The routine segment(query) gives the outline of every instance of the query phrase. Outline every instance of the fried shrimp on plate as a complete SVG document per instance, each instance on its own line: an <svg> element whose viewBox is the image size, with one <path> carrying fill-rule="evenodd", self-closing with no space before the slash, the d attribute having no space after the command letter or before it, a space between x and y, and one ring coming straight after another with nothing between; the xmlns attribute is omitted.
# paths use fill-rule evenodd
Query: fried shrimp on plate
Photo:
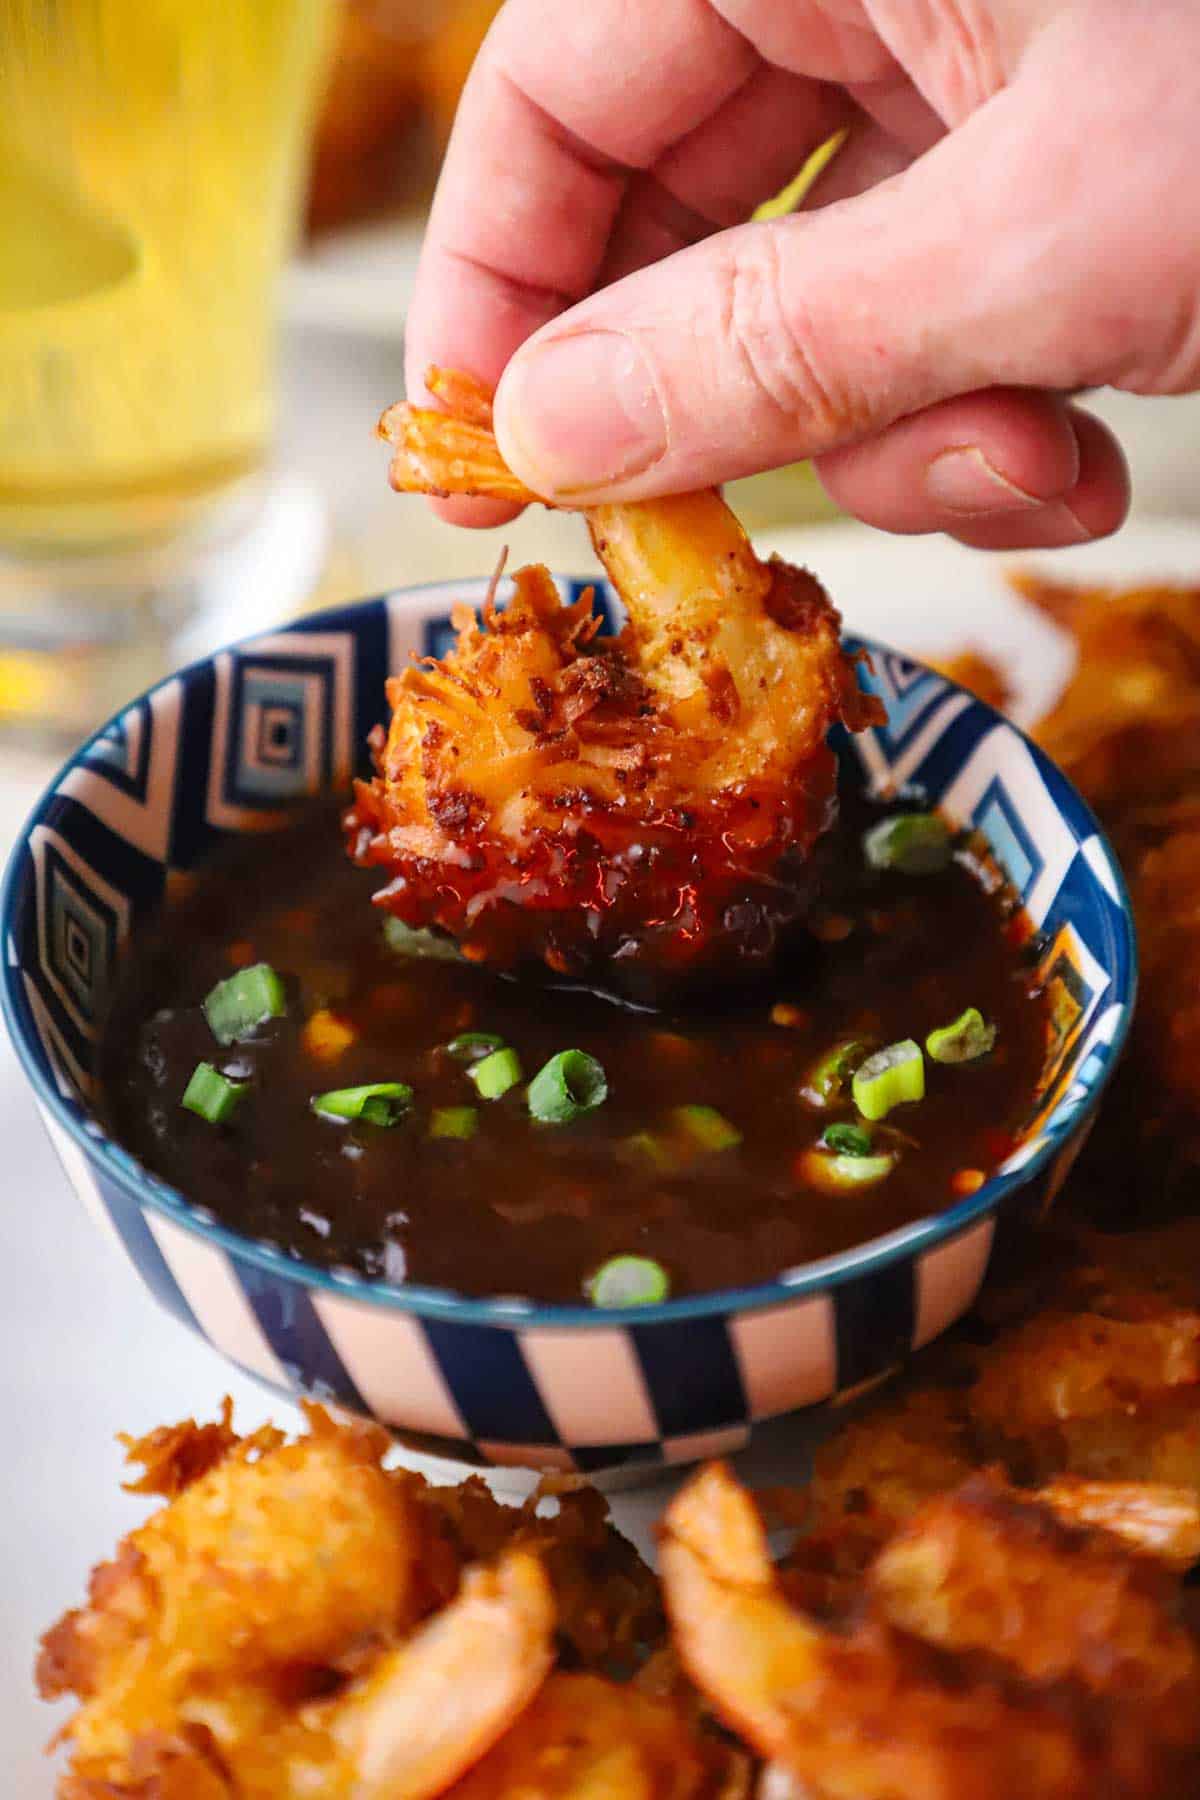
<svg viewBox="0 0 1200 1800"><path fill-rule="evenodd" d="M492 1748L538 1692L553 1664L556 1600L538 1556L508 1547L493 1562L456 1569L450 1544L421 1486L379 1466L387 1435L368 1427L339 1426L314 1410L309 1436L291 1444L270 1427L242 1441L224 1425L168 1429L177 1468L164 1482L156 1441L134 1446L134 1455L160 1465L151 1484L174 1497L122 1542L117 1558L94 1572L86 1607L68 1614L45 1638L37 1675L43 1695L76 1694L81 1704L64 1731L73 1762L59 1789L65 1800L408 1800L442 1793Z"/></svg>
<svg viewBox="0 0 1200 1800"><path fill-rule="evenodd" d="M57 1789L62 1800L430 1800L443 1793L481 1800L747 1800L750 1761L673 1699L623 1679L649 1653L663 1654L657 1584L634 1550L608 1523L605 1504L595 1490L567 1490L548 1514L536 1494L524 1507L503 1506L477 1479L443 1489L386 1464L388 1433L309 1409L309 1434L292 1442L271 1427L239 1439L227 1405L219 1422L165 1427L129 1447L147 1473L132 1488L168 1499L93 1575L86 1606L67 1614L44 1638L37 1677L44 1697L75 1695L80 1705L59 1736L71 1752Z"/></svg>
<svg viewBox="0 0 1200 1800"><path fill-rule="evenodd" d="M769 1558L764 1528L752 1499L719 1464L693 1478L669 1508L664 1522L661 1566L665 1595L682 1664L727 1726L743 1736L779 1773L774 1788L826 1800L1007 1800L1023 1792L1047 1800L1080 1800L1102 1793L1114 1800L1194 1792L1200 1651L1174 1614L1178 1583L1160 1568L1130 1559L1110 1536L1065 1524L1044 1504L982 1477L926 1505L883 1550L846 1616L830 1624L792 1606Z"/></svg>
<svg viewBox="0 0 1200 1800"><path fill-rule="evenodd" d="M835 815L836 762L825 738L836 721L860 730L880 716L839 643L839 617L813 576L778 561L762 562L717 492L707 491L665 500L586 509L593 544L627 612L620 634L602 639L590 595L567 607L545 567L521 569L507 610L457 611L458 643L443 657L406 669L390 682L391 726L375 743L377 779L360 784L345 826L352 856L390 875L376 901L411 927L438 927L474 958L507 965L538 958L558 974L583 977L604 967L616 985L637 988L642 970L659 979L769 961L780 931L803 915L811 894L810 852ZM427 379L445 412L400 405L385 413L380 432L394 445L391 481L398 490L535 500L503 465L491 434L490 397L470 378L434 370Z"/></svg>
<svg viewBox="0 0 1200 1800"><path fill-rule="evenodd" d="M612 1526L597 1492L570 1484L505 1507L476 1479L441 1488L390 1462L387 1433L309 1408L309 1433L291 1441L270 1426L240 1439L226 1410L215 1424L166 1426L129 1446L146 1473L132 1487L167 1499L94 1573L85 1606L68 1614L44 1637L37 1681L45 1698L75 1695L79 1705L58 1736L69 1752L59 1800L435 1800L851 1800L1173 1800L1200 1791L1200 1648L1180 1577L1200 1551L1198 1497L1143 1480L1060 1476L1033 1492L998 1467L975 1468L969 1416L977 1390L963 1387L960 1407L899 1408L889 1433L859 1421L842 1461L825 1462L813 1494L764 1493L763 1505L804 1532L783 1564L773 1564L759 1506L722 1464L696 1473L668 1508L661 1529L661 1585Z"/></svg>

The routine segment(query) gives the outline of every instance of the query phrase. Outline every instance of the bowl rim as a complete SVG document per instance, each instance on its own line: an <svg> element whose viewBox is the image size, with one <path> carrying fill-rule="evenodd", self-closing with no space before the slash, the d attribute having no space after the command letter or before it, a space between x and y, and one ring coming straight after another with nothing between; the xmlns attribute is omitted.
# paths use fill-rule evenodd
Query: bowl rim
<svg viewBox="0 0 1200 1800"><path fill-rule="evenodd" d="M263 627L191 660L124 702L77 747L40 792L8 854L0 888L0 937L5 945L0 981L0 1010L20 1064L41 1108L128 1198L267 1274L334 1296L424 1318L509 1329L604 1329L720 1318L798 1303L930 1250L963 1234L1032 1182L1072 1141L1081 1143L1125 1047L1135 1008L1139 979L1138 945L1127 879L1104 828L1073 782L1022 727L926 661L851 630L846 634L876 657L894 657L936 677L1014 733L1030 753L1040 774L1054 773L1100 844L1113 877L1126 954L1126 990L1110 997L1123 1008L1102 1069L1084 1101L1059 1125L1048 1127L1038 1148L1017 1170L989 1176L980 1189L952 1206L826 1258L800 1264L769 1281L682 1297L635 1308L601 1308L577 1303L541 1302L508 1295L470 1297L445 1288L388 1282L347 1269L325 1268L226 1226L168 1182L152 1174L101 1127L90 1105L68 1101L44 1075L30 1040L25 997L19 992L20 970L9 953L12 920L29 837L70 772L85 764L90 750L136 705L213 662L218 655L255 643L266 634ZM408 584L285 620L265 630L285 635L331 627L348 613L457 585L453 578ZM605 586L605 578L554 573L559 581ZM460 578L464 590L487 583L487 576Z"/></svg>

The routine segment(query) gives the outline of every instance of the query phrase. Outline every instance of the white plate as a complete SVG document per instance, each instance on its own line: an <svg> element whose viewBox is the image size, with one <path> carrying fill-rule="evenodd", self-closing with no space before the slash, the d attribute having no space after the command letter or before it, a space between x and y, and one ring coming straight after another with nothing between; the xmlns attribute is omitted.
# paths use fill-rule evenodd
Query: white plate
<svg viewBox="0 0 1200 1800"><path fill-rule="evenodd" d="M113 1435L193 1414L210 1417L223 1392L233 1393L244 1426L272 1417L288 1426L294 1411L236 1372L151 1304L132 1271L80 1213L43 1134L9 1044L0 1040L0 1142L4 1147L3 1207L0 1211L0 1436L6 1467L0 1483L0 1541L4 1546L4 1574L0 1581L0 1733L7 1791L21 1800L50 1800L54 1778L40 1751L64 1711L35 1702L30 1674L37 1634L84 1593L87 1571L146 1510L119 1490L120 1459ZM1050 627L1016 603L1004 584L1005 559L984 557L936 540L893 540L859 527L837 525L775 536L769 545L813 566L837 596L852 624L908 649L938 651L969 642L999 650L1029 701L1045 702L1070 661ZM1042 558L1013 558L1090 578L1200 577L1200 526L1143 520L1111 543ZM742 1462L748 1478L765 1483L800 1479L805 1468L806 1432L792 1421L771 1429ZM0 762L0 846L9 842L51 768L9 757ZM615 1516L645 1546L666 1491L663 1485L616 1497Z"/></svg>

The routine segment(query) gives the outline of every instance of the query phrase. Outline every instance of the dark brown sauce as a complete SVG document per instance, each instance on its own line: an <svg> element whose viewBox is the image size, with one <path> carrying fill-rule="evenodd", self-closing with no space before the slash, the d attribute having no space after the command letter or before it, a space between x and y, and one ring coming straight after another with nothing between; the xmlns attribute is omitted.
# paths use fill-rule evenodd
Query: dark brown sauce
<svg viewBox="0 0 1200 1800"><path fill-rule="evenodd" d="M104 1108L111 1131L150 1168L239 1231L313 1262L479 1294L578 1302L588 1275L615 1253L638 1252L664 1264L675 1294L754 1283L955 1204L961 1170L992 1170L1030 1112L1045 1045L1045 1014L1031 962L997 901L960 865L921 878L868 873L861 855L862 808L834 827L829 849L840 939L798 949L763 988L704 1008L648 1016L592 995L503 979L469 964L397 958L369 901L378 879L346 862L333 810L323 809L287 835L257 839L201 873L196 892L135 946L102 1047ZM808 1069L840 1037L920 1040L973 1005L998 1026L996 1051L978 1063L948 1067L927 1060L925 1100L894 1111L886 1122L911 1140L889 1178L857 1194L828 1195L804 1186L796 1161L827 1123L798 1097ZM480 1101L464 1068L442 1046L467 1029L494 1032L518 1050L526 1080L556 1051L578 1046L604 1064L610 1097L597 1111L562 1127L531 1122L522 1086L496 1102ZM213 985L247 960L267 960L286 978L290 1011L224 1052L214 1041L200 1004ZM663 1174L627 1140L659 1127L673 1106L711 1104L743 1133L739 1147L696 1155L674 1174ZM394 1129L330 1122L309 1110L313 1093L388 1079L412 1085L413 1111ZM232 1126L215 1128L181 1108L180 1096L201 1059L251 1084ZM314 1061L301 1034L306 1018L329 1007L356 1035L334 1062ZM477 1105L479 1132L468 1142L427 1137L432 1108Z"/></svg>

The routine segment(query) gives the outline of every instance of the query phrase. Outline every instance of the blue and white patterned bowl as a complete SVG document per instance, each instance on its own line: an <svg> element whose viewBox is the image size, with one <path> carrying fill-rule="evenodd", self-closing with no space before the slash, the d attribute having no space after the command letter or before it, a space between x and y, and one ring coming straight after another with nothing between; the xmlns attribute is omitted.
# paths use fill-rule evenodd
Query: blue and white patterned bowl
<svg viewBox="0 0 1200 1800"><path fill-rule="evenodd" d="M840 746L844 781L880 792L912 787L953 819L983 832L1044 938L1044 968L1055 995L1056 1040L1027 1139L975 1196L885 1237L756 1287L672 1301L631 1314L463 1297L309 1267L225 1227L151 1174L103 1132L92 1111L98 1027L122 954L153 911L228 834L268 829L318 791L343 788L363 758L367 731L385 715L384 677L415 653L440 654L449 642L451 602L483 597L483 581L414 589L324 613L218 653L151 690L93 738L64 769L36 808L9 864L2 900L4 1013L56 1148L84 1204L135 1265L154 1297L238 1365L284 1391L306 1391L372 1415L424 1448L458 1459L594 1473L726 1453L745 1444L757 1422L843 1397L882 1375L961 1316L979 1291L1001 1221L1051 1199L1067 1173L1126 1032L1136 984L1134 935L1121 875L1092 816L1066 780L1018 730L938 674L873 645L867 683L885 699L890 724Z"/></svg>

